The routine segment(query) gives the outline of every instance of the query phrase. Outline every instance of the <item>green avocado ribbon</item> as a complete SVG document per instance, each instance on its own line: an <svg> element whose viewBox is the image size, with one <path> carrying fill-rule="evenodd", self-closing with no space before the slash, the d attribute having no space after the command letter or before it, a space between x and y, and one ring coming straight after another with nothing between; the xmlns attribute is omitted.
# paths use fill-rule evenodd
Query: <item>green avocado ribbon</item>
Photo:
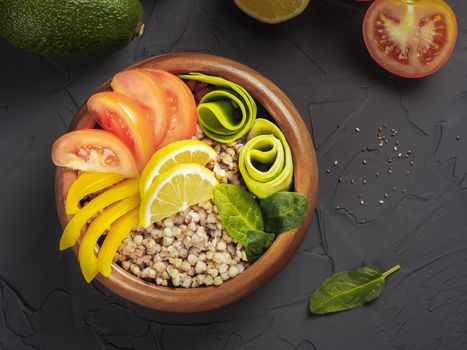
<svg viewBox="0 0 467 350"><path fill-rule="evenodd" d="M247 187L251 193L262 199L267 197L274 193L281 191L286 191L291 188L293 179L293 163L291 150L284 135L278 127L273 123L263 118L258 118L248 135L247 142L240 153L238 164L240 172Z"/></svg>
<svg viewBox="0 0 467 350"><path fill-rule="evenodd" d="M193 72L185 75L180 75L180 78L199 81L214 85L221 88L212 91L206 94L201 100L197 108L200 127L209 138L222 143L230 143L244 136L251 128L256 120L257 108L255 101L249 93L241 86L223 78Z"/></svg>

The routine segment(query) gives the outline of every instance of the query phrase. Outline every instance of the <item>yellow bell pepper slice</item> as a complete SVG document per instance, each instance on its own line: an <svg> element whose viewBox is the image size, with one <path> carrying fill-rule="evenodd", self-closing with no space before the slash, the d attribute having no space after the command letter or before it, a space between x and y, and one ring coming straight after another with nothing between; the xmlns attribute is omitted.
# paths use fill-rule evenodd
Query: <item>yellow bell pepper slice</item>
<svg viewBox="0 0 467 350"><path fill-rule="evenodd" d="M139 224L139 208L135 208L116 221L111 227L99 251L98 258L98 271L104 276L108 277L111 273L112 269L111 267L113 259L121 243L130 233L133 228Z"/></svg>
<svg viewBox="0 0 467 350"><path fill-rule="evenodd" d="M114 204L106 209L95 218L89 226L80 243L78 254L78 258L82 273L85 279L88 283L97 275L98 271L97 257L95 256L94 249L97 242L106 229L110 227L115 221L139 205L141 201L139 193Z"/></svg>
<svg viewBox="0 0 467 350"><path fill-rule="evenodd" d="M69 215L76 214L80 210L79 206L79 202L89 194L94 193L111 186L123 180L125 177L119 174L103 173L83 173L74 181L69 190L66 199L65 206L66 214Z"/></svg>
<svg viewBox="0 0 467 350"><path fill-rule="evenodd" d="M101 210L113 203L133 195L139 192L139 178L131 179L123 181L90 201L90 202L80 209L78 213L72 217L65 228L60 240L60 250L64 250L74 245L79 237L88 220Z"/></svg>

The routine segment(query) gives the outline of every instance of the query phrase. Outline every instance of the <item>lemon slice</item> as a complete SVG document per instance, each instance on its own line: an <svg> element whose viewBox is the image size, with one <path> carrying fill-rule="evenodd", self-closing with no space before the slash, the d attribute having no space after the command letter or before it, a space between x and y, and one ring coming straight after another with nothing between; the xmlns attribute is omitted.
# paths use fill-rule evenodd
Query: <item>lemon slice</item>
<svg viewBox="0 0 467 350"><path fill-rule="evenodd" d="M294 17L303 12L308 5L309 0L234 0L237 6L248 15L262 22L274 24L285 21Z"/></svg>
<svg viewBox="0 0 467 350"><path fill-rule="evenodd" d="M217 156L217 152L204 142L196 140L184 140L171 143L157 151L151 158L144 169L140 179L140 190L142 194L146 193L156 177L168 170L175 165L185 163L195 163L204 166L210 161L216 160Z"/></svg>
<svg viewBox="0 0 467 350"><path fill-rule="evenodd" d="M188 208L190 206L212 198L212 189L218 182L212 171L198 164L192 164L179 164L172 167L167 171L156 177L156 178L142 199L140 210L140 222L142 227L149 227L152 223L160 221Z"/></svg>

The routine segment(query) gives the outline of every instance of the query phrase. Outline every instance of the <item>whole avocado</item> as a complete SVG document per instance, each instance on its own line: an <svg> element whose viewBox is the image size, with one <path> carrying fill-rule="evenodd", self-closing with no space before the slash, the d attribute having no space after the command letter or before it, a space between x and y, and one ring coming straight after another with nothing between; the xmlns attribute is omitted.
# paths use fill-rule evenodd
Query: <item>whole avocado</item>
<svg viewBox="0 0 467 350"><path fill-rule="evenodd" d="M49 57L68 57L87 56L101 54L124 46L129 43L134 36L142 32L142 21L143 10L139 0L0 0L0 36L19 48L26 51Z"/></svg>

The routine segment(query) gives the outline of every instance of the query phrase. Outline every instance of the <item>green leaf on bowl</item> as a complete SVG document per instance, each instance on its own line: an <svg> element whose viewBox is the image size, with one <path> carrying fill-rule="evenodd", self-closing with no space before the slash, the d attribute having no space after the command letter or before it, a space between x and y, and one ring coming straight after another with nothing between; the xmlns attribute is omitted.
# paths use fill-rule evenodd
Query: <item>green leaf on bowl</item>
<svg viewBox="0 0 467 350"><path fill-rule="evenodd" d="M266 250L266 249L270 247L273 242L275 238L275 234L271 233L267 233L262 231L252 230L248 230L247 235L246 256L250 264L256 261Z"/></svg>
<svg viewBox="0 0 467 350"><path fill-rule="evenodd" d="M294 192L278 192L264 199L260 200L260 206L262 211L265 229L265 231L279 234L285 232L298 226L302 223L306 215L308 208L308 199L300 193Z"/></svg>
<svg viewBox="0 0 467 350"><path fill-rule="evenodd" d="M248 242L247 233L251 230L263 231L264 227L262 214L259 205L255 200L253 196L241 187L228 184L219 184L213 187L213 198L223 225L229 234L242 246L246 246Z"/></svg>

